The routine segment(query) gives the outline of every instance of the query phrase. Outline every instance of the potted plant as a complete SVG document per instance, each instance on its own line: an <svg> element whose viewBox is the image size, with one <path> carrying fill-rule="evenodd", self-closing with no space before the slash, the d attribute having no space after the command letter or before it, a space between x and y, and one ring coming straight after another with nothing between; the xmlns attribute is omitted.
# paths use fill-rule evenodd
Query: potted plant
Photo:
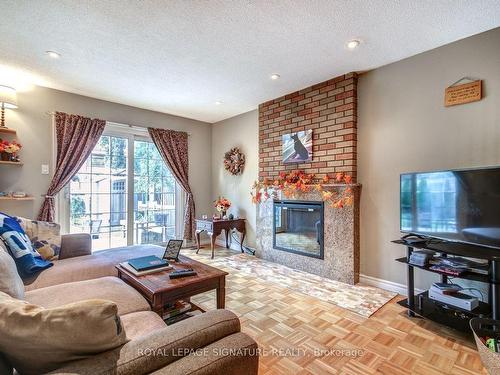
<svg viewBox="0 0 500 375"><path fill-rule="evenodd" d="M16 141L8 142L10 141L0 139L0 157L2 161L15 161L16 159L16 154L22 147L22 145Z"/></svg>

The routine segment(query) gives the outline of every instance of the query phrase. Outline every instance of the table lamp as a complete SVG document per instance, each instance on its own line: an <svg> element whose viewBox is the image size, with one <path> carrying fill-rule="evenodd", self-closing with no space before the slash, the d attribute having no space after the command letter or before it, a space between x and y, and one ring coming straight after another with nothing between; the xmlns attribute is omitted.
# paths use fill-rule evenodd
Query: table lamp
<svg viewBox="0 0 500 375"><path fill-rule="evenodd" d="M0 85L0 99L1 111L0 124L0 128L5 128L5 108L16 109L17 107L17 102L16 93L15 89L11 88L12 87L4 86Z"/></svg>

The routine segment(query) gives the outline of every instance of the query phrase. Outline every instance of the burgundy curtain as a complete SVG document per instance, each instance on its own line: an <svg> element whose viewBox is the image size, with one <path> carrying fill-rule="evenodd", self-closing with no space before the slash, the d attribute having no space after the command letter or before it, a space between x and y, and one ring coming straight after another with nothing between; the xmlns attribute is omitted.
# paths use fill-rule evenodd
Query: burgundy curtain
<svg viewBox="0 0 500 375"><path fill-rule="evenodd" d="M53 222L55 209L54 200L55 195L63 188L78 171L90 154L94 147L97 143L105 127L105 121L97 119L92 119L76 115L72 115L60 112L55 112L55 122L57 149L55 172L38 215L38 220Z"/></svg>
<svg viewBox="0 0 500 375"><path fill-rule="evenodd" d="M186 206L184 218L184 239L193 240L195 235L195 207L194 198L188 180L188 133L170 130L151 128L147 128L150 136L166 164L169 168L176 179L186 193Z"/></svg>

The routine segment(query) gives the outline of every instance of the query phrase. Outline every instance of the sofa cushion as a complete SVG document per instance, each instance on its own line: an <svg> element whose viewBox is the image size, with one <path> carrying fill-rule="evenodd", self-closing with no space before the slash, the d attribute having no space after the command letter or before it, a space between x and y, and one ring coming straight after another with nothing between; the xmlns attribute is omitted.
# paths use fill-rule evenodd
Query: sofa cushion
<svg viewBox="0 0 500 375"><path fill-rule="evenodd" d="M0 212L0 236L14 259L19 273L22 278L26 278L31 277L52 266L52 263L45 261L36 250L33 249L31 242L17 220L10 216Z"/></svg>
<svg viewBox="0 0 500 375"><path fill-rule="evenodd" d="M112 301L117 305L119 315L123 315L139 311L149 311L150 307L147 301L134 289L117 277L110 276L89 280L62 284L30 291L25 293L25 299L29 302L47 308L53 308L83 300L90 299L100 299Z"/></svg>
<svg viewBox="0 0 500 375"><path fill-rule="evenodd" d="M166 324L159 315L151 311L143 311L122 315L121 318L122 324L128 339L133 340L153 332L159 329L165 328Z"/></svg>
<svg viewBox="0 0 500 375"><path fill-rule="evenodd" d="M238 332L220 339L202 349L203 356L197 352L193 352L188 355L181 358L167 366L163 367L148 375L179 375L183 374L202 375L220 374L229 375L241 375L258 374L259 353L257 344L251 337L244 333Z"/></svg>
<svg viewBox="0 0 500 375"><path fill-rule="evenodd" d="M51 261L58 259L61 247L60 224L43 221L33 220L21 217L17 217L20 224L29 238L35 250L41 255L43 259Z"/></svg>
<svg viewBox="0 0 500 375"><path fill-rule="evenodd" d="M240 331L240 323L238 317L232 312L225 310L212 310L207 312L165 327L130 341L122 347L96 356L91 358L69 364L53 373L64 374L93 375L98 374L148 374L162 367L167 366L178 360L183 355L204 347L225 337Z"/></svg>
<svg viewBox="0 0 500 375"><path fill-rule="evenodd" d="M0 292L6 293L12 297L19 299L24 299L24 287L23 282L18 273L15 262L9 254L2 250L0 250Z"/></svg>
<svg viewBox="0 0 500 375"><path fill-rule="evenodd" d="M26 290L31 290L58 284L91 279L106 276L117 276L115 265L129 259L150 255L156 255L161 258L164 252L164 248L154 245L137 245L94 252L92 255L81 256L62 260L55 261L53 267L41 273L34 279L25 282Z"/></svg>
<svg viewBox="0 0 500 375"><path fill-rule="evenodd" d="M89 357L119 347L128 341L117 313L117 305L109 301L97 300L82 301L52 309L47 309L18 300L0 292L0 350L17 371L22 374L37 374L44 373L63 366L68 362Z"/></svg>
<svg viewBox="0 0 500 375"><path fill-rule="evenodd" d="M88 255L92 255L92 250L91 235L87 233L75 233L71 234L66 234L61 236L61 249L59 255L59 260L69 258Z"/></svg>

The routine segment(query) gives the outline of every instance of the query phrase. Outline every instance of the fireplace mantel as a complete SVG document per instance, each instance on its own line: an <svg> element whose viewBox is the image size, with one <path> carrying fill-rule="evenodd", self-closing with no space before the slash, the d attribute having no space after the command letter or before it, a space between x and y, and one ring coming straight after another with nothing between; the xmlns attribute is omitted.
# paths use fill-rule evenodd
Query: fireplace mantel
<svg viewBox="0 0 500 375"><path fill-rule="evenodd" d="M350 284L356 284L359 280L359 200L361 185L349 185L353 189L354 197L353 205L342 208L333 208L325 203L324 210L324 259L319 259L283 251L273 248L273 200L269 199L257 205L256 256L300 270ZM287 197L286 200L321 201L321 193L316 190L302 194L296 198ZM324 186L325 190L347 187L343 184L332 184ZM282 195L279 191L277 199L282 199Z"/></svg>

